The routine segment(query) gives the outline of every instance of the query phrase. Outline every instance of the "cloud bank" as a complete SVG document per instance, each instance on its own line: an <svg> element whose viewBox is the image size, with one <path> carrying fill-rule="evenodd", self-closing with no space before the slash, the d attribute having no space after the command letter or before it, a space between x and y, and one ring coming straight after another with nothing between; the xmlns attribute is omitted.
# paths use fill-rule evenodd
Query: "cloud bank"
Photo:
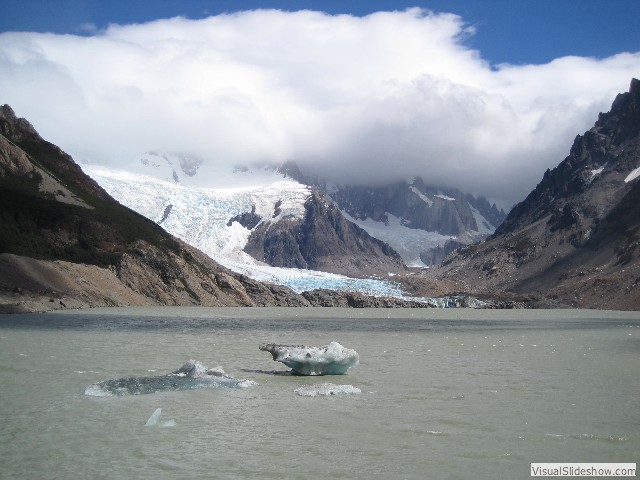
<svg viewBox="0 0 640 480"><path fill-rule="evenodd" d="M567 155L575 134L583 133L640 71L640 52L627 52L603 59L564 57L543 65L490 65L464 42L474 31L459 16L412 9L401 12L381 12L362 17L307 11L258 10L191 20L181 17L135 25L114 25L89 37L28 33L0 34L0 103L9 103L19 116L27 117L44 137L77 157L123 169L147 150L196 153L212 164L238 164L295 160L305 172L327 175L338 181L381 182L420 175L430 184L455 187L508 204L521 200L539 181L545 169L556 165Z"/></svg>

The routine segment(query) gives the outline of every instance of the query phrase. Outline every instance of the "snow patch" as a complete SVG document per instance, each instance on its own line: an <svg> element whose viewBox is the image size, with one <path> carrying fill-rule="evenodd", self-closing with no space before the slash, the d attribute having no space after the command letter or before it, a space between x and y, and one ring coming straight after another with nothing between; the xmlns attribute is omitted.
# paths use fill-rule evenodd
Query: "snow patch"
<svg viewBox="0 0 640 480"><path fill-rule="evenodd" d="M223 188L207 188L182 185L139 174L93 167L86 170L108 193L121 203L154 221L158 222L163 218L167 205L173 206L161 225L164 229L213 258L225 257L245 262L247 256L243 251L251 232L237 222L227 225L229 219L252 210L266 221L276 221L287 216L301 218L305 215L304 205L311 194L310 188L295 181L279 179L270 183L257 185L244 174L240 180L226 182ZM279 214L273 219L277 203Z"/></svg>
<svg viewBox="0 0 640 480"><path fill-rule="evenodd" d="M429 198L421 192L414 186L409 187L413 193L414 193L430 207L434 206L434 201Z"/></svg>
<svg viewBox="0 0 640 480"><path fill-rule="evenodd" d="M400 255L407 266L425 268L427 267L420 258L420 253L444 245L447 241L455 238L455 237L427 231L419 229L414 229L404 226L401 219L391 214L386 213L388 220L386 224L382 222L378 222L370 218L362 220L351 217L346 211L342 211L343 215L349 220L365 230L369 235L383 241L388 244Z"/></svg>
<svg viewBox="0 0 640 480"><path fill-rule="evenodd" d="M475 208L470 205L471 210L477 226L478 228L478 233L484 235L492 235L495 231L495 227Z"/></svg>
<svg viewBox="0 0 640 480"><path fill-rule="evenodd" d="M628 183L634 180L640 176L640 167L638 167L629 173L629 175L624 179L625 183Z"/></svg>
<svg viewBox="0 0 640 480"><path fill-rule="evenodd" d="M323 289L346 292L353 291L376 297L385 297L404 298L404 293L398 283L386 280L366 279L358 279L332 273L291 268L273 267L259 262L243 252L246 257L243 261L234 261L227 258L215 259L224 266L237 273L243 274L258 281L286 286L297 293L319 289Z"/></svg>
<svg viewBox="0 0 640 480"><path fill-rule="evenodd" d="M445 195L441 194L434 195L434 196L447 201L455 201L455 198L449 197Z"/></svg>

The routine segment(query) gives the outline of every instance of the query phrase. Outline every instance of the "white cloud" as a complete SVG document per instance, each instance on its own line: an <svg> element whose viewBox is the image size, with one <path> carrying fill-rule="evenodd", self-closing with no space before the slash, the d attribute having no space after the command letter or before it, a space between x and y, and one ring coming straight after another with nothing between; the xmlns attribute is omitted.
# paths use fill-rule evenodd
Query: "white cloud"
<svg viewBox="0 0 640 480"><path fill-rule="evenodd" d="M607 111L616 94L626 89L630 80L640 69L640 53L623 53L603 60L567 56L544 65L490 65L463 42L473 31L457 16L413 9L402 12L381 12L364 17L332 16L317 12L252 11L197 20L176 18L137 25L113 26L90 37L26 33L0 34L0 102L10 104L18 115L28 118L44 137L74 155L121 167L148 150L184 151L200 154L209 162L298 161L304 170L330 172L338 177L377 181L420 175L429 183L452 186L507 202L519 201L540 179L544 170L565 158L574 137L592 125L599 111Z"/></svg>

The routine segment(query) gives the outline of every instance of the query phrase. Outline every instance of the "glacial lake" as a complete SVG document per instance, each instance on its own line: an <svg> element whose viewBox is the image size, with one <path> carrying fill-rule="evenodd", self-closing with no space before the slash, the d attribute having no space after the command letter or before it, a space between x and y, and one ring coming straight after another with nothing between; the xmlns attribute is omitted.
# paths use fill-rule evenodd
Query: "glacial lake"
<svg viewBox="0 0 640 480"><path fill-rule="evenodd" d="M467 479L530 479L530 462L640 462L640 312L569 310L498 311L461 309L390 310L311 308L130 308L0 316L0 479ZM172 372L192 358L210 367L221 366L228 375L258 383L246 388L213 388L113 397L86 396L85 389L93 383L123 377L160 375ZM321 346L335 341L360 353L360 365L341 376L309 377L283 375L288 369L257 346L271 342ZM325 382L357 387L362 393L307 397L296 394L294 389ZM161 408L161 421L152 427L144 425L157 408Z"/></svg>

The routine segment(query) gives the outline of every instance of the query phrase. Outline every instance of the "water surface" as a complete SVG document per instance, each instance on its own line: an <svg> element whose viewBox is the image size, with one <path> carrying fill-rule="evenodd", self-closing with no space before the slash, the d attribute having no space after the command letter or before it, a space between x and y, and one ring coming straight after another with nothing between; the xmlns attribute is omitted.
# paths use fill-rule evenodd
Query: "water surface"
<svg viewBox="0 0 640 480"><path fill-rule="evenodd" d="M0 478L141 478L309 479L327 476L337 478L530 478L530 462L637 462L640 443L640 313L584 311L372 310L305 308L152 308L148 309L98 309L75 312L0 316L0 375L1 395ZM160 375L175 370L191 358L238 378L254 380L258 385L243 389L209 389L161 392L149 395L98 398L83 395L88 384L119 377ZM333 340L358 351L361 364L344 376L304 377L280 375L288 369L258 349L258 344L276 342L322 346ZM296 388L322 382L354 385L362 394L309 398L294 394ZM164 428L144 427L155 408L162 408L162 420L175 420L175 426Z"/></svg>

